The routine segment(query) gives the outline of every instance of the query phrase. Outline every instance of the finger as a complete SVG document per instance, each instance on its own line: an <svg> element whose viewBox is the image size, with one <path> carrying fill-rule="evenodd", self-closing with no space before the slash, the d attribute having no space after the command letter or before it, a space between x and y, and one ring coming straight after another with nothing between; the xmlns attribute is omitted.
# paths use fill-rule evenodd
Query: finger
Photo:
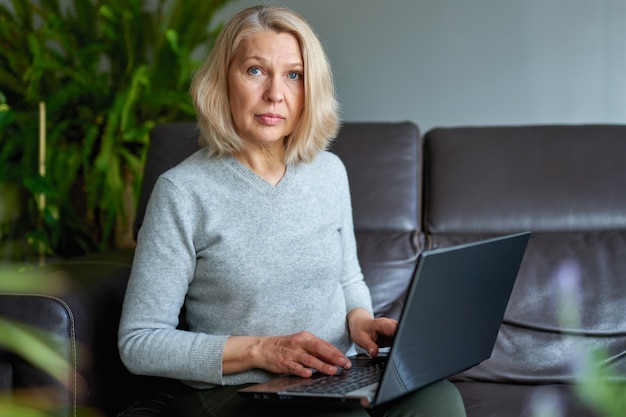
<svg viewBox="0 0 626 417"><path fill-rule="evenodd" d="M376 344L375 337L370 334L366 332L360 332L358 335L354 335L354 342L366 352L370 357L374 357L378 355L378 345Z"/></svg>
<svg viewBox="0 0 626 417"><path fill-rule="evenodd" d="M307 346L308 353L316 359L325 364L332 367L336 372L336 367L339 366L347 369L352 366L350 360L332 344L322 339L316 338ZM326 373L326 372L321 369L315 368ZM325 368L328 370L331 368Z"/></svg>
<svg viewBox="0 0 626 417"><path fill-rule="evenodd" d="M374 326L377 334L389 337L393 337L397 329L398 322L396 320L387 318L379 318L374 320Z"/></svg>
<svg viewBox="0 0 626 417"><path fill-rule="evenodd" d="M388 336L381 334L379 334L379 336L376 341L377 346L380 347L388 347L392 345L394 339L393 336Z"/></svg>
<svg viewBox="0 0 626 417"><path fill-rule="evenodd" d="M313 369L309 367L303 366L303 365L296 362L294 362L290 367L290 371L288 372L289 374L305 378L307 378L311 377L313 373Z"/></svg>
<svg viewBox="0 0 626 417"><path fill-rule="evenodd" d="M390 319L377 319L375 323L376 333L377 333L376 342L378 346L383 347L389 346L392 344L397 328L397 321Z"/></svg>
<svg viewBox="0 0 626 417"><path fill-rule="evenodd" d="M370 323L370 331L361 331L354 335L354 341L371 356L374 357L378 355L379 351L379 347L383 347L390 346L397 328L397 321L389 318L377 318Z"/></svg>
<svg viewBox="0 0 626 417"><path fill-rule="evenodd" d="M326 362L317 358L313 356L308 356L305 362L305 366L309 368L328 375L335 375L338 370L338 365Z"/></svg>

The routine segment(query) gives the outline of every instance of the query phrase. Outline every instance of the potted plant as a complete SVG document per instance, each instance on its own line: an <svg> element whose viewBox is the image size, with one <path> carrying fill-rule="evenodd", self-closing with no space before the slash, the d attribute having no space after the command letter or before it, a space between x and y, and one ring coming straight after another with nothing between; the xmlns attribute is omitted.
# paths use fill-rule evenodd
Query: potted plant
<svg viewBox="0 0 626 417"><path fill-rule="evenodd" d="M34 252L42 252L47 256L67 257L91 251L129 245L132 240L131 229L149 131L156 124L171 121L193 120L195 112L187 91L193 71L211 46L219 28L210 28L214 15L228 0L157 0L148 7L140 0L75 0L68 3L55 0L11 0L10 5L0 5L0 90L2 94L0 130L0 182L13 190L20 199L20 215L0 239L19 239ZM42 176L38 170L40 102L45 104L46 174ZM36 201L39 195L45 195L45 207Z"/></svg>

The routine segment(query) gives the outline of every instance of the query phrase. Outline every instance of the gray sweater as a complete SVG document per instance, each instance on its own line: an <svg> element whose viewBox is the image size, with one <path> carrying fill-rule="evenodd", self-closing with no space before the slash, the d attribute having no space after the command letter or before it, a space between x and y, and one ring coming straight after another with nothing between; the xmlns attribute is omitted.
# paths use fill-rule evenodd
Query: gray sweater
<svg viewBox="0 0 626 417"><path fill-rule="evenodd" d="M159 178L152 194L138 238L136 253L125 299L119 332L119 348L123 362L134 373L179 379L197 388L265 381L272 376L263 370L253 370L231 375L222 375L222 352L227 338L232 335L284 335L306 330L330 342L345 352L351 345L346 323L346 313L357 306L372 311L370 296L357 259L347 175L341 161L330 152L323 152L312 162L288 167L284 177L276 186L270 185L233 157L216 158L208 157L205 150L200 150ZM184 303L189 331L177 330L179 313Z"/></svg>

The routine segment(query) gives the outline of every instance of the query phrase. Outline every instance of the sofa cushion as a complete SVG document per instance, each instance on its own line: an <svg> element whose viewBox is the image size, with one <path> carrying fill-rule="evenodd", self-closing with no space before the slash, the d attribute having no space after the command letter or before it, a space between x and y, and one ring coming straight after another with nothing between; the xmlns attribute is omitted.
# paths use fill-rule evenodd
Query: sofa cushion
<svg viewBox="0 0 626 417"><path fill-rule="evenodd" d="M371 291L376 315L399 316L402 298L413 271L419 244L416 231L420 229L420 213L422 142L417 126L409 122L385 123L353 123L344 123L329 149L340 157L347 169L350 184L355 230L357 234L359 257L364 274ZM177 164L199 148L198 139L199 132L195 123L172 123L155 126L151 133L146 165L135 225L135 234L139 230L151 191L159 175Z"/></svg>
<svg viewBox="0 0 626 417"><path fill-rule="evenodd" d="M180 122L156 125L150 132L150 141L147 152L146 158L147 162L145 166L142 181L142 185L138 203L134 225L134 231L135 239L143 221L148 201L158 177L167 170L175 166L194 152L200 149L199 138L200 133L196 122Z"/></svg>
<svg viewBox="0 0 626 417"><path fill-rule="evenodd" d="M415 124L409 122L387 123L344 123L330 149L338 155L346 166L350 183L353 208L355 229L360 231L385 230L410 232L419 229L420 209L419 205L422 180L421 173L422 146L418 128ZM149 197L156 181L163 172L176 165L199 148L199 131L195 122L159 124L150 132L150 142L139 201L134 228L135 236L141 226Z"/></svg>
<svg viewBox="0 0 626 417"><path fill-rule="evenodd" d="M427 133L425 140L425 187L424 224L428 247L442 247L505 233L530 230L532 234L491 358L461 375L463 379L515 383L565 383L574 381L582 352L600 350L606 353L605 365L609 365L619 379L626 379L626 323L623 310L626 287L626 173L623 163L626 159L626 126L529 126L525 127L488 127L437 129ZM571 311L568 316L559 315L565 302Z"/></svg>
<svg viewBox="0 0 626 417"><path fill-rule="evenodd" d="M58 376L54 378L39 368L28 355L28 345L16 352L0 353L0 362L6 363L0 367L2 384L14 389L25 389L50 402L55 408L55 416L74 416L78 408L87 407L104 411L108 415L114 415L131 401L128 388L137 384L119 360L117 348L117 333L122 300L130 270L132 251L121 251L113 253L92 254L82 257L51 264L32 270L33 274L17 272L4 282L5 286L13 281L12 290L0 294L0 318L28 330L30 335L37 338L54 354L53 358L59 370Z"/></svg>
<svg viewBox="0 0 626 417"><path fill-rule="evenodd" d="M576 396L572 387L564 385L526 385L471 382L455 383L462 395L466 407L467 417L526 417L547 416L554 417L558 416L579 417L600 417L597 413Z"/></svg>
<svg viewBox="0 0 626 417"><path fill-rule="evenodd" d="M618 378L626 380L626 322L624 318L624 295L626 291L626 260L624 252L626 237L626 231L534 234L531 238L491 358L463 374L464 378L487 381L527 383L566 383L574 381L577 375L578 363L584 360L580 353L601 350L607 355L605 365L609 365ZM437 236L432 239L433 246L447 246L472 239L467 237ZM565 303L573 308L573 317L559 316Z"/></svg>
<svg viewBox="0 0 626 417"><path fill-rule="evenodd" d="M345 164L349 177L354 217L354 226L356 231L396 231L411 232L420 229L420 219L421 211L420 200L422 181L421 171L422 157L422 138L416 125L409 122L397 123L347 123L343 125L331 147L331 151L337 154Z"/></svg>
<svg viewBox="0 0 626 417"><path fill-rule="evenodd" d="M5 333L3 337L10 336L17 341L19 332L38 341L39 346L35 346L31 343L26 343L24 352L13 352L3 349L0 353L3 364L0 370L3 374L0 378L7 389L34 390L42 400L54 404L54 408L60 416L71 416L77 401L78 390L74 389L80 382L75 370L77 365L77 349L74 328L74 319L67 305L59 298L46 295L1 293L0 298L0 315L3 326L13 329L9 334ZM31 355L36 353L27 349L39 348L45 345L52 361L48 364L57 371L54 377L31 362Z"/></svg>
<svg viewBox="0 0 626 417"><path fill-rule="evenodd" d="M358 254L363 273L371 293L375 316L384 316L399 319L409 284L414 272L417 258L421 244L418 240L419 236L417 232L360 232L356 234Z"/></svg>
<svg viewBox="0 0 626 417"><path fill-rule="evenodd" d="M425 207L426 230L430 233L501 233L531 229L535 232L544 231L574 231L626 229L626 170L624 166L626 155L626 126L588 126L479 127L434 129L425 135L425 162L426 166Z"/></svg>

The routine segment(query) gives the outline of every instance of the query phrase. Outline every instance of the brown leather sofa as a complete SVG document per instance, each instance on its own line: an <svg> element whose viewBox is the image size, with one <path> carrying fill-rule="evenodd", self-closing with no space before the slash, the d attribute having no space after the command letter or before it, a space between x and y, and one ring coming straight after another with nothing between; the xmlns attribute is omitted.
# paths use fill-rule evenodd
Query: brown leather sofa
<svg viewBox="0 0 626 417"><path fill-rule="evenodd" d="M533 232L491 359L455 378L462 393L470 416L531 416L534 408L550 402L559 410L537 415L584 416L594 415L572 390L576 370L582 366L581 350L604 349L606 353L603 366L610 367L623 384L626 377L626 126L529 126L510 127L434 129L425 135L423 231L429 247L444 246L481 237L528 229ZM568 294L580 319L559 318L560 298ZM614 415L626 415L626 403L622 402L623 410ZM626 401L626 387L622 386L623 397Z"/></svg>
<svg viewBox="0 0 626 417"><path fill-rule="evenodd" d="M416 259L423 248L440 247L521 230L531 230L533 234L491 359L452 378L462 392L469 416L530 416L548 406L554 416L602 416L577 393L575 369L582 349L601 348L607 353L603 363L623 385L626 378L626 126L543 126L434 129L422 135L412 123L346 123L332 148L346 164L350 180L360 261L373 296L376 314L398 317ZM40 271L54 275L54 284L37 290L0 293L0 317L48 331L47 336L36 335L69 364L55 379L33 366L24 354L0 348L0 409L7 394L18 404L24 390L29 404L53 411L54 416L98 415L163 416L174 381L130 375L123 367L117 354L116 335L119 314L132 257L131 251L111 254L97 254L49 265ZM158 175L198 148L194 124L160 125L153 130L136 224L139 228L149 194ZM566 322L559 318L559 294L570 288L576 302L579 320Z"/></svg>

